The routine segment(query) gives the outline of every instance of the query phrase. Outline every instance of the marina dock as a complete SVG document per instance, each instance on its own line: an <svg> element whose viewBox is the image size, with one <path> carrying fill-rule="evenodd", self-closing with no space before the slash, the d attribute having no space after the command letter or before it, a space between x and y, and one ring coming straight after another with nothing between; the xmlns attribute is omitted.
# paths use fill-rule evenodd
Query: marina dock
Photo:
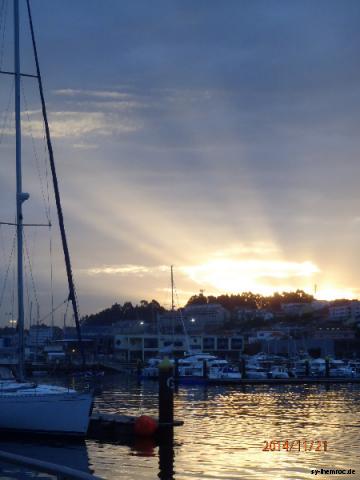
<svg viewBox="0 0 360 480"><path fill-rule="evenodd" d="M118 439L136 437L135 428L135 424L138 417L125 415L117 415L98 412L94 412L91 417L88 431L87 438L98 439ZM184 422L180 420L175 420L170 424L164 425L158 421L156 421L158 428L153 436L158 436L161 431L162 426L169 427L183 426Z"/></svg>
<svg viewBox="0 0 360 480"><path fill-rule="evenodd" d="M289 378L278 378L256 379L249 379L243 378L234 380L228 379L207 379L206 384L211 385L283 385L288 384L293 385L316 384L346 384L351 383L356 384L360 384L360 377L342 377L291 377Z"/></svg>

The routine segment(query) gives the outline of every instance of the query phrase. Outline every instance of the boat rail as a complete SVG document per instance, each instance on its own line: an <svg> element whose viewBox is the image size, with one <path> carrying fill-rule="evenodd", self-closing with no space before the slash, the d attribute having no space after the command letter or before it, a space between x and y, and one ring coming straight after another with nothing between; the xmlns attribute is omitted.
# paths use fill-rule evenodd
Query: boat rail
<svg viewBox="0 0 360 480"><path fill-rule="evenodd" d="M53 395L53 392L49 391L50 392L42 391L38 391L37 387L42 386L47 386L47 384L43 384L31 383L20 385L9 386L4 382L0 382L0 395L12 394L16 392L18 396L24 394L22 395L27 397L32 396L36 396ZM62 393L66 395L71 394L83 394L92 393L93 390L89 384L86 384L79 387L75 390L74 387L69 385L65 386L59 385L55 385L63 389L64 389ZM29 394L29 389L31 391Z"/></svg>
<svg viewBox="0 0 360 480"><path fill-rule="evenodd" d="M20 455L6 452L0 450L0 462L9 463L28 468L41 472L56 476L57 479L62 480L68 479L71 480L102 480L100 477L65 466Z"/></svg>

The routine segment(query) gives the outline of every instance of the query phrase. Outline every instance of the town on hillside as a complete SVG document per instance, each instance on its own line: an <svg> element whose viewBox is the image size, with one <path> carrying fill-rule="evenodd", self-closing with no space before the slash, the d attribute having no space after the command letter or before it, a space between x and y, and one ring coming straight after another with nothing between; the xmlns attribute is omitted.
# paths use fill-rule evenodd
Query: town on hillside
<svg viewBox="0 0 360 480"><path fill-rule="evenodd" d="M117 304L100 312L83 318L81 324L82 347L89 365L103 364L107 362L134 363L139 360L143 362L171 348L172 354L181 357L188 351L209 353L233 360L239 360L243 354L254 355L260 352L291 357L302 354L315 358L324 357L353 359L360 357L360 301L344 299L329 301L318 300L299 290L266 297L249 292L237 295L206 296L202 293L192 296L183 308L167 310L155 300L149 301L142 300L138 306L126 301L123 305ZM26 332L26 342L25 357L28 368L33 369L45 367L49 370L70 369L81 363L80 350L77 333L74 326L63 327L34 324ZM0 329L0 362L7 365L16 358L17 340L16 325L11 325Z"/></svg>

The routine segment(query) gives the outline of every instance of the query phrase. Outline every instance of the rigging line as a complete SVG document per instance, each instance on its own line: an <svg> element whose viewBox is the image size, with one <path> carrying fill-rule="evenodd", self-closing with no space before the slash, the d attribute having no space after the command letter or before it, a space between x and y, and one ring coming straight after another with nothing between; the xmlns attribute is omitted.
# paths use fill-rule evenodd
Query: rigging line
<svg viewBox="0 0 360 480"><path fill-rule="evenodd" d="M67 300L69 299L65 299L65 300L61 302L58 306L53 309L50 312L40 319L39 320L39 324L45 320L51 315L54 313L62 306L69 301Z"/></svg>
<svg viewBox="0 0 360 480"><path fill-rule="evenodd" d="M5 135L7 125L9 116L11 119L11 115L9 115L10 110L10 106L13 95L15 84L15 80L13 80L12 83L10 90L9 95L7 106L4 115L3 119L4 118L1 129L0 136L0 144L1 144Z"/></svg>
<svg viewBox="0 0 360 480"><path fill-rule="evenodd" d="M23 223L22 226L25 227L25 226L30 227L28 226L37 227L50 227L52 226L51 223L43 224L33 224ZM19 225L15 222L8 222L0 221L0 225L4 225L15 226Z"/></svg>
<svg viewBox="0 0 360 480"><path fill-rule="evenodd" d="M44 156L45 176L46 180L47 198L48 214L51 224L51 218L52 220L51 213L50 192L49 189L49 177L48 162L48 158L49 154L47 150L46 142L46 138L45 131L43 136L44 148Z"/></svg>
<svg viewBox="0 0 360 480"><path fill-rule="evenodd" d="M69 304L69 299L67 299L66 307L64 315L64 328L65 330L66 324L67 315Z"/></svg>
<svg viewBox="0 0 360 480"><path fill-rule="evenodd" d="M27 269L26 264L24 266L25 282L26 296L27 300L27 304L28 312L30 309L30 298L29 285Z"/></svg>
<svg viewBox="0 0 360 480"><path fill-rule="evenodd" d="M3 25L3 19L4 21L4 28L5 26L4 10L5 6L5 0L3 0L1 1L0 12L0 32L2 32ZM2 48L1 49L2 51Z"/></svg>
<svg viewBox="0 0 360 480"><path fill-rule="evenodd" d="M1 70L3 62L4 56L4 50L6 32L7 18L8 4L8 0L3 0L2 6L2 10L3 26L1 42L0 53L0 70Z"/></svg>
<svg viewBox="0 0 360 480"><path fill-rule="evenodd" d="M41 178L41 174L38 155L34 139L32 126L31 124L28 106L27 100L23 83L24 82L20 81L23 98L24 102L25 110L29 126L29 130L31 138L32 147L35 160L36 168L40 184L41 193L43 198L45 213L45 215L50 225L49 211L48 213L45 195L42 177Z"/></svg>
<svg viewBox="0 0 360 480"><path fill-rule="evenodd" d="M185 337L186 346L187 350L189 353L191 352L189 336L186 328L182 310L182 308L180 308L180 305L177 291L175 283L174 282L174 287L177 304L179 309L178 310L180 314L180 318L181 326L182 326Z"/></svg>
<svg viewBox="0 0 360 480"><path fill-rule="evenodd" d="M4 239L3 230L1 227L1 223L0 225L0 241L2 257L4 260L5 261L6 252L5 251L5 243Z"/></svg>
<svg viewBox="0 0 360 480"><path fill-rule="evenodd" d="M25 250L27 258L29 265L30 276L33 288L34 294L35 302L38 308L40 308L39 302L38 299L37 292L36 288L33 274L32 267L29 254L25 232L25 230L23 234Z"/></svg>
<svg viewBox="0 0 360 480"><path fill-rule="evenodd" d="M12 282L11 301L11 320L13 320L15 315L14 314L15 296L15 292L16 274L16 265L14 261L13 268Z"/></svg>
<svg viewBox="0 0 360 480"><path fill-rule="evenodd" d="M53 331L54 323L54 302L53 281L53 264L52 243L52 234L50 226L49 229L49 238L50 236L49 243L50 264L50 282L51 302L51 325ZM52 334L53 336L53 332L52 330Z"/></svg>
<svg viewBox="0 0 360 480"><path fill-rule="evenodd" d="M16 239L16 232L14 235L11 252L9 258L9 260L4 278L4 280L1 294L0 301L0 309L1 309L3 301L6 285L9 272L13 255L14 254Z"/></svg>
<svg viewBox="0 0 360 480"><path fill-rule="evenodd" d="M26 0L30 30L36 67L36 71L42 108L49 158L53 182L54 191L57 210L62 243L63 247L69 290L69 297L72 303L74 314L78 340L81 354L83 369L86 365L86 361L84 349L82 342L77 298L73 279L73 275L64 223L58 183L51 139L44 94L39 62L36 42L31 13L30 0Z"/></svg>
<svg viewBox="0 0 360 480"><path fill-rule="evenodd" d="M26 262L24 264L25 280L26 290L28 305L28 311L30 312L30 316L31 316L31 312L32 304L30 293L30 289L29 287L30 283L29 279L29 275ZM36 241L37 233L38 229L34 229L33 234L33 246L29 245L29 247L30 256L34 257L34 253ZM29 319L29 323L31 323L31 319ZM31 240L29 238L29 244Z"/></svg>

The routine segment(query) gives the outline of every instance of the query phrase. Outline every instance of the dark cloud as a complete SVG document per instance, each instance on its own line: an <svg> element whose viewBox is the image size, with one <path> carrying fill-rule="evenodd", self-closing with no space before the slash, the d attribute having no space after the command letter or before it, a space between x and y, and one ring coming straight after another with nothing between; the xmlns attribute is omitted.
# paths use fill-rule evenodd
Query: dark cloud
<svg viewBox="0 0 360 480"><path fill-rule="evenodd" d="M192 252L192 260L203 251L210 252L239 239L250 242L269 237L289 259L314 261L328 266L333 248L345 252L333 268L346 284L349 251L355 253L356 221L358 206L360 94L359 29L360 5L358 1L229 0L222 2L211 0L140 0L136 1L100 0L32 0L33 13L66 212L76 266L80 270L103 264L165 264L177 259L183 263ZM98 301L88 297L96 290L94 282L82 274L82 291L89 309ZM22 41L24 70L34 70L27 30ZM25 89L31 109L39 106L33 83L27 79ZM5 63L11 69L11 35L7 30ZM0 180L4 192L10 199L9 177L4 168ZM97 297L100 305L116 294L102 291ZM1 107L6 104L8 86L1 91ZM126 292L119 282L110 292ZM30 156L31 144L24 142L24 149ZM4 159L11 161L7 150ZM1 213L7 214L2 202Z"/></svg>

